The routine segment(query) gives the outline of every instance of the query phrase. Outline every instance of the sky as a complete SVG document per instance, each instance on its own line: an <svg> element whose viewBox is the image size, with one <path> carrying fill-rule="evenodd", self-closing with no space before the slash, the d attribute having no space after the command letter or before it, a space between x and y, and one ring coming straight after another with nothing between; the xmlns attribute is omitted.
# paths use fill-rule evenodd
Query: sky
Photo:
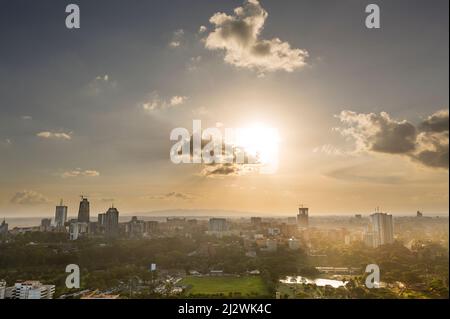
<svg viewBox="0 0 450 319"><path fill-rule="evenodd" d="M69 207L69 215L76 215L80 194L91 200L91 215L104 211L114 203L122 215L172 209L248 211L276 215L296 214L299 204L308 205L311 215L371 213L376 207L393 214L448 214L449 5L447 0L376 1L381 10L381 29L367 29L365 8L371 2L351 0L340 1L254 0L225 1L211 0L49 1L0 0L0 217L51 216L61 198ZM233 128L256 129L244 136L244 153L265 153L271 159L254 165L228 164L173 164L169 153L176 142L169 139L173 129L181 127L193 132L193 120L201 120L202 128ZM65 6L75 2L80 8L80 29L66 29ZM260 168L265 164L276 165L269 173Z"/></svg>

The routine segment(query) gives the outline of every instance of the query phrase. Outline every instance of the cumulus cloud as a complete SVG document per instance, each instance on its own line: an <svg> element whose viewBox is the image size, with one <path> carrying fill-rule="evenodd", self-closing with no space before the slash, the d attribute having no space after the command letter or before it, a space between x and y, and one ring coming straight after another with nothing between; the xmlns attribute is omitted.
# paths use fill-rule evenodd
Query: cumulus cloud
<svg viewBox="0 0 450 319"><path fill-rule="evenodd" d="M432 132L434 131L423 132L418 135L417 144L417 152L411 154L412 158L416 160L429 167L444 168L448 169L449 165L449 132L448 130L444 132Z"/></svg>
<svg viewBox="0 0 450 319"><path fill-rule="evenodd" d="M444 132L449 131L449 111L447 110L442 110L433 114L421 123L420 128L422 131L429 132L441 133Z"/></svg>
<svg viewBox="0 0 450 319"><path fill-rule="evenodd" d="M243 6L234 9L234 14L230 15L220 12L213 15L210 19L210 23L214 26L214 30L209 33L205 40L205 45L208 50L223 50L225 53L225 62L238 67L256 70L261 74L267 72L271 72L280 70L290 72L305 66L308 53L306 50L291 48L290 44L277 38L269 40L260 38L265 22L268 17L268 13L260 4L257 0L246 0Z"/></svg>
<svg viewBox="0 0 450 319"><path fill-rule="evenodd" d="M72 132L68 133L60 132L56 132L44 131L36 134L36 136L42 138L46 139L65 140L71 140L72 138Z"/></svg>
<svg viewBox="0 0 450 319"><path fill-rule="evenodd" d="M37 192L30 190L23 190L25 191L18 192L11 198L10 202L14 204L21 205L35 205L46 204L50 202L45 196Z"/></svg>
<svg viewBox="0 0 450 319"><path fill-rule="evenodd" d="M185 33L186 32L182 29L179 29L173 32L172 40L169 42L169 46L172 48L177 48L181 46L181 42Z"/></svg>
<svg viewBox="0 0 450 319"><path fill-rule="evenodd" d="M63 178L67 178L82 177L82 176L87 177L96 177L100 176L100 173L98 171L94 170L83 170L79 168L77 168L77 169L69 171L67 171L61 174L62 179Z"/></svg>
<svg viewBox="0 0 450 319"><path fill-rule="evenodd" d="M175 95L168 99L161 98L157 92L152 92L149 96L146 102L142 103L141 106L145 111L153 112L154 111L163 110L182 105L188 100L188 96L183 96Z"/></svg>
<svg viewBox="0 0 450 319"><path fill-rule="evenodd" d="M433 114L417 126L405 120L401 121L394 120L385 112L378 114L360 114L350 111L343 111L338 117L345 127L336 129L344 136L355 141L357 150L383 153L404 155L428 167L449 168L449 158L448 151L449 137L448 110L443 110Z"/></svg>
<svg viewBox="0 0 450 319"><path fill-rule="evenodd" d="M344 129L338 129L344 136L352 138L356 140L357 145L360 150L369 150L377 152L399 154L408 152L414 150L417 136L417 131L414 125L406 121L396 121L390 118L389 114L383 112L379 114L369 113L371 114L360 114L350 111L343 111L338 117L342 123L348 126Z"/></svg>

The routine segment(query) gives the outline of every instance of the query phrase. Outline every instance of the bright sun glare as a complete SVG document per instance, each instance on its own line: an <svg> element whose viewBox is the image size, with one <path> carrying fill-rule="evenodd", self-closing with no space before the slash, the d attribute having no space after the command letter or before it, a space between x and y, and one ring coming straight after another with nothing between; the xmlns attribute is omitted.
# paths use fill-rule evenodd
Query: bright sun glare
<svg viewBox="0 0 450 319"><path fill-rule="evenodd" d="M279 134L277 129L266 126L260 123L257 123L238 130L238 134L236 136L236 145L243 148L247 154L257 157L258 161L262 166L263 173L274 173L278 167L278 156L280 139Z"/></svg>

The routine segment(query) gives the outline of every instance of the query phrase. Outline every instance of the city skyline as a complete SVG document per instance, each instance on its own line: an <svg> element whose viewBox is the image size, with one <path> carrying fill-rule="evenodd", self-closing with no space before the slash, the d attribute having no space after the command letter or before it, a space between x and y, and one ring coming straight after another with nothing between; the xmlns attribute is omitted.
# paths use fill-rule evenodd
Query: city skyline
<svg viewBox="0 0 450 319"><path fill-rule="evenodd" d="M0 218L53 216L55 206L63 197L68 216L76 216L80 193L92 202L91 217L113 204L120 208L121 215L142 215L163 211L198 211L249 212L253 214L280 216L295 215L299 203L309 206L312 216L370 214L378 207L392 215L412 215L419 210L430 216L448 215L448 105L448 1L437 1L430 7L423 1L378 1L382 14L381 30L366 29L365 3L316 1L205 1L138 2L125 6L119 1L92 2L80 0L81 29L69 30L64 25L66 4L15 2L6 3L0 14L0 37L5 38L0 62L0 155ZM277 170L267 175L238 165L172 164L170 157L172 129L184 128L192 132L193 120L201 120L204 128L260 128L257 134L249 134L242 139L246 154L278 151ZM277 128L279 136L267 134L269 128Z"/></svg>

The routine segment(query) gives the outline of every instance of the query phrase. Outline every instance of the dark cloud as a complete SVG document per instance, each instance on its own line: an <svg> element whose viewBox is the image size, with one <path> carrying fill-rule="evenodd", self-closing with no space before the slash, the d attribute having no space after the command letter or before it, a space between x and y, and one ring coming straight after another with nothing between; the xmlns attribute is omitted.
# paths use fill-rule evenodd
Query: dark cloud
<svg viewBox="0 0 450 319"><path fill-rule="evenodd" d="M448 111L445 110L434 113L416 127L416 126L406 121L397 121L393 119L387 113L383 112L379 114L359 114L349 111L343 111L338 117L346 127L336 129L343 135L355 140L358 150L392 154L396 154L405 155L422 164L429 167L442 168L449 168L449 162L448 148L449 140L449 136Z"/></svg>
<svg viewBox="0 0 450 319"><path fill-rule="evenodd" d="M238 164L217 164L213 165L208 165L203 169L201 173L203 176L207 176L211 177L216 176L238 176L240 171L239 168Z"/></svg>
<svg viewBox="0 0 450 319"><path fill-rule="evenodd" d="M201 172L201 175L207 177L220 177L235 176L239 176L251 174L256 174L260 173L261 164L245 164L228 163L224 164L217 164L205 165Z"/></svg>
<svg viewBox="0 0 450 319"><path fill-rule="evenodd" d="M424 132L419 135L418 140L418 151L414 154L409 154L412 158L429 167L444 168L448 169L449 165L449 132L447 131L439 133L429 132Z"/></svg>
<svg viewBox="0 0 450 319"><path fill-rule="evenodd" d="M426 120L421 123L420 128L422 131L429 132L434 132L438 133L442 132L449 131L449 112L444 110L435 113L427 118Z"/></svg>
<svg viewBox="0 0 450 319"><path fill-rule="evenodd" d="M344 136L352 138L356 140L359 149L364 149L377 152L397 154L401 154L409 152L415 149L415 143L417 136L417 131L414 125L406 121L396 121L390 118L389 114L383 112L379 114L369 113L371 114L359 114L349 111L343 111L338 117L348 128L338 129Z"/></svg>

